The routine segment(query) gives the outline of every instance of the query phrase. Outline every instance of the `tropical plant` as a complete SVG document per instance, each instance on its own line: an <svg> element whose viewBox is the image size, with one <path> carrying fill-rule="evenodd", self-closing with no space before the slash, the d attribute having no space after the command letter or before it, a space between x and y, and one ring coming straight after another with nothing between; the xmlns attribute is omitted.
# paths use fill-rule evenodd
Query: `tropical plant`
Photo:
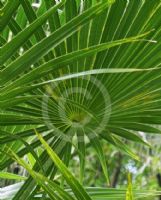
<svg viewBox="0 0 161 200"><path fill-rule="evenodd" d="M28 0L11 0L5 1L1 0L0 41L1 48L0 53L0 148L0 160L1 178L21 180L21 182L1 190L1 199L12 199L16 200L35 199L77 200L129 199L160 195L155 191L134 190L129 177L128 189L96 188L91 188L83 182L85 174L85 159L87 146L92 146L96 153L101 164L108 186L110 185L107 162L102 146L102 140L114 146L134 159L139 160L138 153L132 151L127 141L138 143L149 146L151 145L139 135L139 131L149 134L161 134L161 129L155 125L161 125L161 94L160 90L161 84L161 4L161 0L81 0L44 0L40 1ZM68 168L69 164L73 157L73 152L78 155L80 163L80 174L79 181ZM6 171L15 161L28 172L23 176L15 175Z"/></svg>

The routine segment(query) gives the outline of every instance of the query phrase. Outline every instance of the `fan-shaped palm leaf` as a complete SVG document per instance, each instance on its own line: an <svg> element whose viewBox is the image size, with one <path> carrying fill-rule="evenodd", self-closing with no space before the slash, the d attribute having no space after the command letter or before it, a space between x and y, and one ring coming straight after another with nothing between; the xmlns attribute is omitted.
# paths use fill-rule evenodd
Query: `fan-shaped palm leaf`
<svg viewBox="0 0 161 200"><path fill-rule="evenodd" d="M69 0L59 2L50 0L44 1L36 8L32 7L33 0L11 1L0 1L1 10L0 35L1 54L0 83L0 144L2 152L8 146L19 158L31 153L36 160L33 168L34 176L41 178L38 174L42 171L41 163L45 163L43 170L52 180L57 172L57 168L46 151L42 150L42 152L38 157L34 152L40 148L41 143L36 137L33 129L36 129L65 163L69 164L72 145L77 149L80 160L80 178L82 183L85 163L86 135L91 145L95 149L106 177L108 179L107 165L101 146L101 139L104 139L136 159L140 158L125 144L122 139L130 140L148 145L136 132L141 131L155 134L161 131L154 126L161 123L161 95L160 91L161 69L161 23L161 1L140 0L136 1L108 0L103 1L87 0L83 1ZM34 181L31 175L13 199L20 199L33 198L39 190L39 186ZM0 169L4 170L8 166L15 161L0 153ZM73 136L77 136L77 145L73 144ZM92 199L99 199L103 197L97 196ZM49 189L44 186L46 191Z"/></svg>

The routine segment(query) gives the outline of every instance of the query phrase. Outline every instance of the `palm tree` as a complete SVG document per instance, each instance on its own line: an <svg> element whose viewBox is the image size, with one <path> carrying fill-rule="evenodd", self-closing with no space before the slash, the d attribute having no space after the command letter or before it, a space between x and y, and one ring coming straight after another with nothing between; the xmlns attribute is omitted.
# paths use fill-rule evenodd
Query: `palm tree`
<svg viewBox="0 0 161 200"><path fill-rule="evenodd" d="M133 152L126 142L128 140L150 146L148 142L138 135L138 131L154 134L160 134L161 130L155 126L161 124L161 95L160 91L161 43L161 0L98 0L65 0L58 1L46 0L36 3L32 0L9 0L0 2L1 7L0 38L1 49L0 88L0 129L1 133L0 140L1 151L0 158L1 177L20 179L22 182L2 190L2 199L41 199L72 200L76 199L80 200L121 199L125 197L126 190L122 190L106 188L88 188L83 185L83 178L85 174L85 163L86 149L88 145L92 146L97 154L107 181L107 185L110 185L107 163L102 146L102 140L113 145L134 159L139 160L137 152ZM80 161L80 177L79 182L68 168L69 163L73 156L72 151L73 147L77 153ZM25 177L6 173L6 169L15 162L16 162L28 171L29 176ZM155 195L160 193L133 190L135 197L140 197L148 195ZM133 199L130 178L127 195L127 199ZM6 197L4 193L9 190L13 193Z"/></svg>

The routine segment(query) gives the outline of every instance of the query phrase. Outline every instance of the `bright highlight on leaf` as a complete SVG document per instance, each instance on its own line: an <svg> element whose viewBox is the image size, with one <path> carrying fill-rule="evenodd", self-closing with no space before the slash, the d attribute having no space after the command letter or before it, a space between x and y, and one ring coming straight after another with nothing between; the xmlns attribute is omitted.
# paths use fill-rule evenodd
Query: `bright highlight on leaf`
<svg viewBox="0 0 161 200"><path fill-rule="evenodd" d="M18 180L26 180L27 178L28 177L21 176L14 174L6 172L0 172L0 179L5 179Z"/></svg>
<svg viewBox="0 0 161 200"><path fill-rule="evenodd" d="M134 199L133 195L132 186L132 178L130 173L128 173L128 183L126 195L126 200L133 200Z"/></svg>

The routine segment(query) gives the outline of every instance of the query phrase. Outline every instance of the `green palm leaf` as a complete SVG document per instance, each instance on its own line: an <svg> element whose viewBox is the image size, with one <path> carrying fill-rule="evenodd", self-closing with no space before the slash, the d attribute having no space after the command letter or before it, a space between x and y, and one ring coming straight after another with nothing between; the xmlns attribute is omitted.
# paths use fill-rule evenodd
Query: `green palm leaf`
<svg viewBox="0 0 161 200"><path fill-rule="evenodd" d="M130 1L112 0L100 1L90 0L80 1L76 0L58 1L53 0L43 1L36 4L37 8L33 6L34 1L30 0L14 1L0 1L1 10L0 14L1 18L0 25L0 57L0 147L2 152L8 147L18 162L28 170L30 175L16 191L12 199L34 199L37 194L40 198L46 194L51 198L64 199L74 198L81 199L108 199L125 198L126 190L119 190L95 188L86 190L83 186L83 176L85 176L85 159L87 146L93 146L98 157L107 180L109 179L106 165L107 161L101 145L103 141L111 144L134 159L139 160L137 153L130 148L127 141L148 145L151 145L141 137L139 132L144 132L148 134L160 134L161 130L155 125L161 125L161 95L160 91L161 51L161 0L150 1L146 0ZM80 162L80 184L61 160L68 166L72 158L72 150L73 146L78 153ZM15 161L2 153L0 153L0 169L4 171ZM58 169L66 180L62 182L64 188L67 181L73 191L60 187L52 180L59 174ZM140 193L134 190L134 196L138 197L147 196L144 192ZM32 166L28 166L23 160L24 156L31 161ZM34 129L40 132L39 139L35 136ZM56 198L52 191L54 187L56 191ZM46 149L40 146L42 142ZM12 178L12 174L5 175ZM45 180L49 185L44 185ZM15 175L13 178L20 178ZM45 163L42 168L41 163Z"/></svg>

